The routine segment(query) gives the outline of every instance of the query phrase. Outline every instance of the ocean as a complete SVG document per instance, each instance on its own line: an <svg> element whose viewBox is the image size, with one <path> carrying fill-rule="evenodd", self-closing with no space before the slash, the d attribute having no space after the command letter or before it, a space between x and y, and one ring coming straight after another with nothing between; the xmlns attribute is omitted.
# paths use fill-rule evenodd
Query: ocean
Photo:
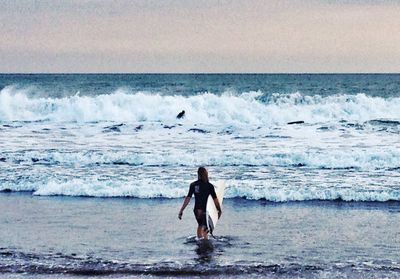
<svg viewBox="0 0 400 279"><path fill-rule="evenodd" d="M4 278L105 276L112 277L238 277L305 278L400 278L400 75L396 74L0 74L0 272ZM206 166L211 181L224 180L227 186L221 219L210 242L195 241L196 225L190 203L181 221L176 218L190 183L196 179L198 166ZM181 119L175 118L183 109L186 115Z"/></svg>

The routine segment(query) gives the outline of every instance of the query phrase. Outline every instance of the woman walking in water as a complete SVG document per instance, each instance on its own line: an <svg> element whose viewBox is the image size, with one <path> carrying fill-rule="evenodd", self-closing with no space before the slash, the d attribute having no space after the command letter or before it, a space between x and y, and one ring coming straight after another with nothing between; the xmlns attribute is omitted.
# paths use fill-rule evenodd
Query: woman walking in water
<svg viewBox="0 0 400 279"><path fill-rule="evenodd" d="M192 196L194 193L195 197L194 214L198 224L197 233L198 238L208 238L208 231L206 217L206 208L208 196L211 195L218 211L218 218L220 218L222 211L218 199L216 195L214 186L209 182L207 170L203 167L198 167L198 180L190 184L189 192L185 198L182 206L177 217L181 219L184 210L189 203Z"/></svg>

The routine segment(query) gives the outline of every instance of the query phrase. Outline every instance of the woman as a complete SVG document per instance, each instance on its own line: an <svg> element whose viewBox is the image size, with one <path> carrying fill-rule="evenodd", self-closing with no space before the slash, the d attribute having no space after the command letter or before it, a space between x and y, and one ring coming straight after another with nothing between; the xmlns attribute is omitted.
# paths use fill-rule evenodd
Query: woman
<svg viewBox="0 0 400 279"><path fill-rule="evenodd" d="M180 211L177 218L181 219L184 210L189 203L191 198L194 193L195 199L194 214L198 224L197 233L197 238L207 238L208 231L206 217L206 208L208 197L210 194L214 201L216 207L218 211L218 218L220 218L222 211L217 197L215 191L214 186L209 182L207 170L203 167L199 167L198 172L198 180L190 184L189 191L184 201Z"/></svg>

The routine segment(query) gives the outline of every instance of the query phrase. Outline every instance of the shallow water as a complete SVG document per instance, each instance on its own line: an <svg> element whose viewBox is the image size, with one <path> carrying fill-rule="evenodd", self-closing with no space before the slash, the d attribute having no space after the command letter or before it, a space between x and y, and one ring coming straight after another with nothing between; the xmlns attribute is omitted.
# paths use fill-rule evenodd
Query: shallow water
<svg viewBox="0 0 400 279"><path fill-rule="evenodd" d="M190 208L185 211L183 221L178 221L177 214L182 200L150 199L115 199L48 197L34 197L27 194L4 194L0 195L1 224L0 239L0 266L2 272L30 274L109 275L121 276L126 275L203 276L268 276L286 278L326 277L330 278L361 277L380 278L384 276L395 278L400 270L400 217L400 203L357 203L331 202L275 203L237 199L224 201L223 216L215 232L215 238L210 238L209 242L197 242L194 236L196 224Z"/></svg>

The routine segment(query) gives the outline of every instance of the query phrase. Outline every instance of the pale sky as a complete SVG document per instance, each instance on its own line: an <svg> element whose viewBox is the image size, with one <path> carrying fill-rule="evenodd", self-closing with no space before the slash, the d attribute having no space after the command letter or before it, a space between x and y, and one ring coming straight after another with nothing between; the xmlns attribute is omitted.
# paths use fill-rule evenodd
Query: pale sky
<svg viewBox="0 0 400 279"><path fill-rule="evenodd" d="M267 73L340 72L400 72L400 0L363 1L349 0L204 0L59 0L0 0L0 72L179 72L263 72Z"/></svg>

